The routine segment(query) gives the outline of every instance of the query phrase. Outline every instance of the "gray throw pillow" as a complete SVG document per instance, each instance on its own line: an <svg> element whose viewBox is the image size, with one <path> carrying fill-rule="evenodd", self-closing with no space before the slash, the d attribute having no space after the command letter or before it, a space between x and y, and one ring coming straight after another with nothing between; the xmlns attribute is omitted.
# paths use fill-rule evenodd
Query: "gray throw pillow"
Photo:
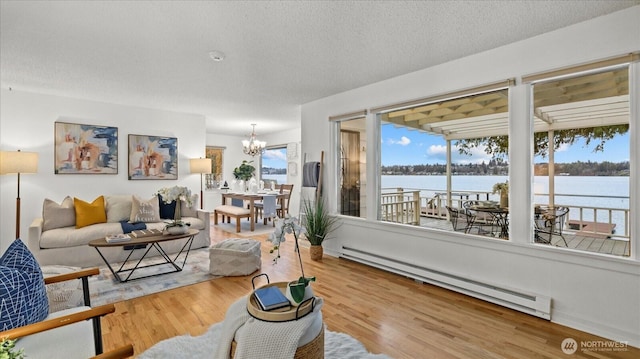
<svg viewBox="0 0 640 359"><path fill-rule="evenodd" d="M73 199L69 196L64 198L61 204L59 204L54 201L49 199L45 199L43 205L43 232L52 229L73 226L75 226L76 221L74 203Z"/></svg>

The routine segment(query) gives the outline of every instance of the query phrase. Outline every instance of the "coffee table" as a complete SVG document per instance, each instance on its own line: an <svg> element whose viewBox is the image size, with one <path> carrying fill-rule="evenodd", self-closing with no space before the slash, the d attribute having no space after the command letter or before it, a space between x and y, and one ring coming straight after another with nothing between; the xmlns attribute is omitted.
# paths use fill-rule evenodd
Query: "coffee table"
<svg viewBox="0 0 640 359"><path fill-rule="evenodd" d="M182 271L186 262L194 237L200 232L195 229L189 229L186 233L173 235L168 234L138 238L132 238L129 241L109 243L103 238L90 241L88 245L95 248L103 260L118 282L123 283L132 280L145 278L170 273ZM134 260L129 261L133 251L132 249L127 257L116 271L102 253L100 248L113 248L129 246L143 245L147 247L145 252L133 267L129 266ZM174 258L171 258L162 247L160 242L189 238ZM132 277L133 273L138 269L156 266L169 264L171 269L163 272L144 276ZM148 254L153 247L157 250L164 261L157 263L145 265L140 265L142 261ZM178 265L177 260L184 252L184 258L181 265ZM129 273L123 278L119 275L122 273Z"/></svg>

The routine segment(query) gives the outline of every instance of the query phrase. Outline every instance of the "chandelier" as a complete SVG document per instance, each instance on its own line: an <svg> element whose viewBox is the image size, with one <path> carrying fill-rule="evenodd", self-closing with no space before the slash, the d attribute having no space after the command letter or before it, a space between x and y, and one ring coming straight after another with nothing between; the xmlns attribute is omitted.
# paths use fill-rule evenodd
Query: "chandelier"
<svg viewBox="0 0 640 359"><path fill-rule="evenodd" d="M255 129L256 124L252 124L253 129L248 141L247 139L242 141L243 147L243 152L248 155L252 156L261 155L265 152L266 142L257 140L256 136Z"/></svg>

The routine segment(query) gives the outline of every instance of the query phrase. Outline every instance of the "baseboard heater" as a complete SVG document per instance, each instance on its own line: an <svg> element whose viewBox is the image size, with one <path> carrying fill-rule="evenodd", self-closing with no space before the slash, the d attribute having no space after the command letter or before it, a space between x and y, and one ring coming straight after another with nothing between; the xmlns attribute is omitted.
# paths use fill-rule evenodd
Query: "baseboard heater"
<svg viewBox="0 0 640 359"><path fill-rule="evenodd" d="M550 320L551 298L546 296L498 286L424 267L360 250L343 246L340 257L404 276L419 281L428 283L464 294L496 304L539 317Z"/></svg>

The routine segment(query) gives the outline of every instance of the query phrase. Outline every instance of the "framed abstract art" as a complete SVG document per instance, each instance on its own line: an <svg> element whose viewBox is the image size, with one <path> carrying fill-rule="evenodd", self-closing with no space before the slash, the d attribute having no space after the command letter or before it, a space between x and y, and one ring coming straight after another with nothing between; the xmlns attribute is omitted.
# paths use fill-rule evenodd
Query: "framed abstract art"
<svg viewBox="0 0 640 359"><path fill-rule="evenodd" d="M118 131L117 127L59 122L54 122L54 129L54 162L54 174L118 174Z"/></svg>
<svg viewBox="0 0 640 359"><path fill-rule="evenodd" d="M177 138L145 135L136 135L130 134L128 137L128 180L174 180L178 178L178 157Z"/></svg>

